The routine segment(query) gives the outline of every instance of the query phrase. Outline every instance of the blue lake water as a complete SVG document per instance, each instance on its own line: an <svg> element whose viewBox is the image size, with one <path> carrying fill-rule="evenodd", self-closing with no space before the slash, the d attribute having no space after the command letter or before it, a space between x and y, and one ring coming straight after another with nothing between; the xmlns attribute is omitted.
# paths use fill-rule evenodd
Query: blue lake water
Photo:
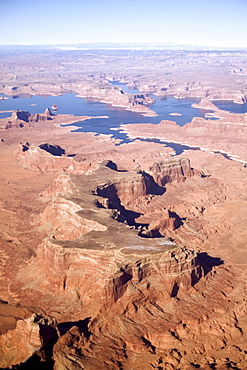
<svg viewBox="0 0 247 370"><path fill-rule="evenodd" d="M118 128L121 124L136 123L149 123L158 124L162 119L175 121L178 125L182 126L191 121L195 116L203 118L205 111L190 107L192 104L198 102L200 99L176 99L172 97L168 97L163 99L158 98L152 95L156 102L149 107L159 115L156 117L144 117L137 113L125 110L124 108L117 108L97 101L83 99L75 96L77 94L65 94L60 96L47 96L49 97L34 96L27 98L22 97L10 98L4 100L0 100L0 111L17 110L28 110L31 114L43 112L47 108L55 104L59 107L56 113L61 114L72 114L76 116L86 115L91 116L109 116L109 118L92 119L75 123L73 125L78 127L77 131L88 132L94 132L98 134L109 134L116 138L126 142L130 141L126 135L116 130L111 130L111 128ZM118 81L114 81L110 83L114 86L118 86L129 93L142 94L136 89L130 89L124 84ZM219 102L215 105L223 103L228 111L228 107L240 109L247 111L247 105L239 105L228 102ZM179 155L184 149L188 149L191 147L184 147L183 145L171 143L163 143L173 148ZM0 118L11 117L11 112L0 113ZM178 113L182 116L171 116L170 113Z"/></svg>
<svg viewBox="0 0 247 370"><path fill-rule="evenodd" d="M178 100L172 97L164 99L159 99L154 97L157 102L149 107L160 116L154 117L144 117L137 113L125 110L124 108L117 108L97 101L83 99L75 96L77 94L65 94L61 96L47 96L49 97L34 96L27 98L11 98L4 100L0 100L0 111L15 110L26 110L33 114L42 112L47 108L55 104L59 107L56 113L61 114L72 114L76 116L84 115L93 116L108 116L109 118L99 118L78 122L73 125L78 127L78 131L87 132L95 132L98 134L110 134L115 138L120 139L124 142L130 141L125 134L115 130L111 130L111 128L118 128L121 124L136 123L151 123L158 124L162 119L173 120L182 126L191 121L194 116L203 116L203 112L198 109L192 108L191 104L199 101L195 99L188 99ZM115 80L112 84L120 87L127 92L136 93L141 93L137 90L131 90L125 85ZM11 117L11 112L0 113L0 118ZM180 113L182 116L170 116L169 113Z"/></svg>
<svg viewBox="0 0 247 370"><path fill-rule="evenodd" d="M176 155L178 155L182 154L184 150L200 150L200 148L198 147L193 147L181 144L170 142L163 141L159 139L139 139L140 141L156 143L162 144L166 144L164 145L167 146L171 148L175 151Z"/></svg>
<svg viewBox="0 0 247 370"><path fill-rule="evenodd" d="M156 103L151 106L159 115L158 117L144 117L137 113L114 107L105 104L76 97L76 94L65 94L61 96L49 96L47 97L33 96L29 98L11 98L4 100L0 100L0 111L9 110L28 110L31 114L43 112L47 108L55 104L59 107L56 113L61 114L73 114L76 116L84 115L95 116L109 116L109 119L103 118L92 119L75 123L72 125L78 127L77 131L88 132L95 132L98 134L109 134L123 142L129 142L130 140L125 134L110 128L118 128L121 124L134 123L158 123L163 119L175 120L178 124L183 125L191 120L194 115L202 116L202 113L197 109L192 108L191 105L196 100L184 99L183 101L172 98L162 99L156 99ZM177 144L164 142L164 145L170 146L175 150L176 154L180 154L184 150L190 148ZM0 118L4 118L12 116L10 111L5 113L0 113ZM128 92L133 91L128 89L126 86L118 82L114 84L120 86ZM173 112L181 113L183 116L169 116Z"/></svg>
<svg viewBox="0 0 247 370"><path fill-rule="evenodd" d="M227 111L231 112L229 113L240 114L247 113L247 103L243 104L238 104L234 103L231 101L213 101L213 105L214 103L217 108Z"/></svg>
<svg viewBox="0 0 247 370"><path fill-rule="evenodd" d="M188 99L178 100L172 97L161 99L155 98L157 102L149 107L160 116L154 117L144 117L137 113L126 110L122 108L118 108L95 101L91 101L76 97L76 94L65 94L61 96L49 96L47 97L33 96L29 98L11 98L4 100L0 100L0 111L13 110L27 110L31 113L41 113L48 107L50 107L54 104L58 105L58 109L57 113L64 114L84 115L95 116L109 116L108 122L104 119L106 130L107 126L112 127L117 127L122 123L159 123L162 119L173 120L175 121L181 126L191 121L194 116L203 117L203 112L197 109L191 107L191 103L199 102L195 99ZM97 128L98 120L93 120L93 119L87 122L91 128ZM11 116L11 113L0 113L0 118L5 118ZM180 113L182 116L170 116L169 113Z"/></svg>
<svg viewBox="0 0 247 370"><path fill-rule="evenodd" d="M112 86L116 86L120 87L125 91L132 94L140 94L140 91L138 89L134 88L135 89L130 89L127 85L127 84L119 82L120 81L110 81L110 82Z"/></svg>

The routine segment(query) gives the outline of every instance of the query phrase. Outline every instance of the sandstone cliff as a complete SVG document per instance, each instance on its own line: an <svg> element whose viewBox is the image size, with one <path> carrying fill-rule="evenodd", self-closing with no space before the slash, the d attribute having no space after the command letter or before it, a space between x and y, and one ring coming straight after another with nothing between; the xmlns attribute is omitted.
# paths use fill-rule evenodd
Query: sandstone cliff
<svg viewBox="0 0 247 370"><path fill-rule="evenodd" d="M37 347L33 347L31 336L26 337L28 352L20 350L18 358L15 352L16 339L13 340L13 348L8 349L10 357L6 365L24 361L25 356L37 355L40 360L48 362L52 355L55 362L54 369L66 368L107 369L143 369L148 362L154 368L189 370L192 363L195 368L199 357L201 363L217 365L222 363L227 365L227 355L236 341L241 342L243 333L239 325L244 308L237 312L234 301L227 300L231 291L233 275L222 265L222 261L179 245L163 236L168 231L175 234L181 227L179 216L167 208L159 212L136 212L130 205L143 204L163 198L165 189L157 184L150 175L142 171L120 172L112 162L106 161L90 175L60 175L46 191L41 194L43 198L49 201L36 222L41 232L47 236L38 247L36 254L27 264L23 265L11 287L22 304L36 306L38 296L40 305L47 314L56 317L58 334L44 350L40 323L36 328ZM189 162L179 160L152 166L153 171L166 177L168 168L171 182L164 186L179 186L194 178ZM233 353L243 365L245 357L242 345ZM8 333L15 339L20 326L26 327L21 320L14 332ZM221 351L221 358L215 358L215 351ZM54 329L53 324L48 324L48 328ZM199 177L202 183L208 179Z"/></svg>
<svg viewBox="0 0 247 370"><path fill-rule="evenodd" d="M246 114L233 114L215 109L211 101L224 98L241 104L246 101L246 52L142 50L138 51L87 50L58 52L60 58L54 58L54 51L6 52L1 60L1 92L9 96L56 95L75 93L87 96L93 91L95 98L139 112L151 114L147 94L204 99L197 106L208 110L204 119L199 117L181 128L168 120L156 125L121 126L132 137L157 138L204 149L188 150L179 157L189 158L191 165L185 161L166 166L165 159L175 153L160 143L134 142L116 146L117 141L107 136L70 132L71 128L58 125L90 118L59 115L43 121L36 115L31 123L20 119L1 119L0 162L0 288L1 330L1 366L8 367L31 358L15 368L112 370L149 369L164 370L225 369L245 370L247 361L246 250L247 231L246 170ZM131 95L108 85L111 80L121 81L144 92ZM32 317L32 312L50 313L56 320ZM20 141L20 160L18 167L13 160L13 152ZM108 169L101 169L100 162L107 157L113 161ZM227 153L243 163L226 159L216 151ZM197 176L197 167L204 172L204 176Z"/></svg>
<svg viewBox="0 0 247 370"><path fill-rule="evenodd" d="M40 353L40 358L42 358L42 351L46 350L46 356L49 352L48 347L52 345L57 339L57 335L55 327L56 323L50 318L45 318L37 314L33 314L24 320L18 319L15 329L11 330L0 336L0 366L5 368L25 362L36 353ZM47 355L44 360L48 360Z"/></svg>
<svg viewBox="0 0 247 370"><path fill-rule="evenodd" d="M101 87L89 85L84 87L80 86L79 91L79 97L85 97L98 99L100 102L110 104L116 107L122 107L129 110L138 112L141 114L151 116L156 116L156 113L151 110L148 106L156 102L154 99L146 94L131 94L127 93L119 87L115 87L107 85L101 86Z"/></svg>
<svg viewBox="0 0 247 370"><path fill-rule="evenodd" d="M57 145L53 145L53 151L47 149L51 144L45 144L37 145L31 144L25 148L21 147L17 150L16 155L16 159L18 164L24 167L33 171L48 172L58 173L59 172L73 174L71 173L79 174L90 173L94 169L98 167L97 162L92 166L90 162L86 161L80 162L77 161L73 158L66 155L65 156L65 152L58 148L54 151Z"/></svg>
<svg viewBox="0 0 247 370"><path fill-rule="evenodd" d="M34 114L31 114L27 111L19 110L13 111L13 112L5 127L6 129L13 128L23 127L35 122L44 122L49 121L53 119L53 115L48 107L43 114L38 113Z"/></svg>
<svg viewBox="0 0 247 370"><path fill-rule="evenodd" d="M163 186L167 183L174 181L180 182L185 180L185 179L194 175L194 173L191 168L189 160L185 158L174 158L169 160L154 163L149 169L149 173L153 176L154 180L161 186Z"/></svg>
<svg viewBox="0 0 247 370"><path fill-rule="evenodd" d="M142 172L121 173L103 166L89 176L75 176L71 179L64 175L60 176L43 196L50 196L51 200L42 213L38 222L40 229L46 232L48 237L38 246L36 265L42 270L45 278L41 285L49 286L49 291L69 294L74 299L80 299L86 312L93 297L97 308L98 297L117 300L127 275L133 275L130 280L139 280L146 276L154 276L156 267L161 264L160 271L162 271L169 287L166 294L170 295L174 281L174 277L177 273L177 285L181 274L184 278L183 286L190 286L191 282L203 275L203 270L199 264L195 253L182 248L165 238L153 238L155 233L151 234L140 232L139 223L134 220L141 215L124 206L133 198L137 199L159 193L161 189L150 176ZM167 212L167 221L162 223L163 228L169 227L170 222L177 227L180 226L172 213ZM133 264L133 273L121 273L129 263ZM153 224L150 230L158 230L158 225ZM134 266L138 258L140 265L137 270ZM113 277L118 275L124 277L120 278ZM116 280L116 285L111 282ZM103 277L108 276L107 281Z"/></svg>

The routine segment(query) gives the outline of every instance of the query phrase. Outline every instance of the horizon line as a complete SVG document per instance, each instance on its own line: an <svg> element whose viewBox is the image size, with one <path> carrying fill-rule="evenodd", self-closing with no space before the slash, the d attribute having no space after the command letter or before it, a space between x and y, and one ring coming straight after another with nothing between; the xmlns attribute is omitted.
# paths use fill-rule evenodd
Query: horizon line
<svg viewBox="0 0 247 370"><path fill-rule="evenodd" d="M177 48L185 48L182 50L187 50L188 47L191 51L194 47L197 50L217 50L224 51L222 50L228 51L232 50L239 51L243 50L245 51L247 50L247 46L206 46L202 45L182 44L177 44L170 42L146 42L148 43L142 42L100 42L82 42L70 43L40 44L0 44L1 48L7 47L5 48L26 47L28 48L33 47L40 47L38 48L47 47L51 48L54 47L60 48L62 47L69 48L73 47L75 51L81 46L104 46L102 45L117 46L108 49L127 49L126 46L130 46L130 49L140 49L141 47L148 50L148 46L154 46L150 49L155 49L159 50L159 47L164 47L168 50L173 50ZM90 48L91 47L86 47L85 50ZM107 49L105 46L103 49ZM121 45L125 47L121 47Z"/></svg>

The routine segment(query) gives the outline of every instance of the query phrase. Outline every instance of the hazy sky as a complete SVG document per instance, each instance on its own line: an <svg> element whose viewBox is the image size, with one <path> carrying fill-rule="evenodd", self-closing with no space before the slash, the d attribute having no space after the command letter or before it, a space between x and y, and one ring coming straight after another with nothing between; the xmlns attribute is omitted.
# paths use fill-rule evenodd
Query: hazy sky
<svg viewBox="0 0 247 370"><path fill-rule="evenodd" d="M186 44L218 47L247 47L247 0L65 0L0 0L0 44L60 44L94 42L148 42Z"/></svg>

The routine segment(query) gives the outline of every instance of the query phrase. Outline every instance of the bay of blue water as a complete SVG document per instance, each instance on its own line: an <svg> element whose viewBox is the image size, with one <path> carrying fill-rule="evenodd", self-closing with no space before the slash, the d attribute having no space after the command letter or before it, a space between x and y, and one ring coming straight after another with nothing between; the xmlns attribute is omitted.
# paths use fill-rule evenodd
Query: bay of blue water
<svg viewBox="0 0 247 370"><path fill-rule="evenodd" d="M120 81L110 81L110 82L112 86L117 86L123 88L121 89L129 93L134 94L140 94L140 91L138 89L134 88L135 89L130 89L127 85L127 84L119 82Z"/></svg>
<svg viewBox="0 0 247 370"><path fill-rule="evenodd" d="M232 102L234 101L222 101L216 100L218 101L213 101L213 105L214 103L217 108L227 111L231 112L229 113L240 114L247 113L247 103L243 104L237 104Z"/></svg>
<svg viewBox="0 0 247 370"><path fill-rule="evenodd" d="M114 107L95 101L91 101L76 97L76 94L65 94L61 96L49 96L47 97L33 96L29 98L11 98L4 100L0 100L0 111L9 110L27 110L31 113L41 113L48 107L50 107L54 104L58 105L58 109L57 113L64 114L73 114L76 116L82 115L97 116L109 116L109 119L104 119L105 131L110 127L117 127L122 123L152 123L157 124L163 119L176 121L178 125L182 126L188 122L190 122L194 116L203 117L203 113L199 110L191 107L191 104L196 102L199 100L189 99L178 100L172 97L164 99L156 99L156 103L149 107L160 116L154 117L144 117L137 113ZM101 133L107 133L102 131L101 123L97 120L91 119L86 126L93 128L99 128ZM11 116L11 113L5 112L7 113L0 113L0 118L5 118ZM169 114L174 112L182 114L182 116L170 116Z"/></svg>
<svg viewBox="0 0 247 370"><path fill-rule="evenodd" d="M182 126L191 121L195 116L200 117L204 117L205 111L201 110L191 107L192 103L197 103L201 100L196 98L192 99L188 98L184 99L176 99L172 97L160 98L154 95L148 95L155 99L155 103L149 107L160 116L152 118L148 118L145 122L158 123L163 119L166 120L170 120L175 121L178 125ZM131 89L125 84L118 81L111 81L111 85L121 87L125 92L135 94L143 94L137 89ZM178 113L182 116L171 116L170 113Z"/></svg>
<svg viewBox="0 0 247 370"><path fill-rule="evenodd" d="M77 94L65 94L61 96L47 96L49 97L34 96L27 98L11 98L4 100L0 100L0 111L9 110L28 110L31 114L43 112L47 108L55 104L59 107L56 113L61 114L72 114L76 116L84 115L93 116L107 116L110 118L97 118L79 122L72 124L78 127L78 131L87 132L95 132L98 134L111 134L112 136L125 142L129 141L125 134L115 130L111 130L111 128L118 128L121 124L136 123L152 123L157 124L163 119L176 121L178 125L182 126L191 121L194 116L203 116L203 112L190 106L199 100L189 99L178 100L172 97L164 99L159 99L155 96L156 103L149 107L160 116L154 117L144 117L137 113L125 110L124 108L118 108L102 103L95 101L83 99L75 96ZM119 86L128 93L141 93L137 90L130 90L125 84L115 81L111 83L115 86ZM11 112L0 113L0 118L11 117ZM168 114L176 112L181 114L181 116L171 116Z"/></svg>
<svg viewBox="0 0 247 370"><path fill-rule="evenodd" d="M195 115L203 117L203 113L199 110L191 107L192 103L196 102L196 100L187 99L179 100L171 97L164 99L158 99L155 97L156 103L150 107L160 115L156 117L144 117L137 113L126 110L122 108L118 108L95 101L83 99L75 96L77 94L65 94L61 96L47 96L49 97L34 96L27 98L11 98L4 100L0 100L0 111L13 110L26 110L33 114L43 112L47 107L51 107L55 103L58 107L57 114L72 114L76 116L86 115L91 116L109 116L109 118L97 118L75 123L72 125L78 127L77 131L88 132L95 132L98 134L109 134L116 138L126 142L130 141L125 134L110 128L118 128L121 124L136 123L152 123L157 124L163 119L172 120L176 121L181 126L190 121ZM166 143L171 147L179 154L186 148L178 144ZM121 86L126 92L139 93L139 90L129 90L128 87L116 81L114 86ZM11 117L11 112L0 113L0 118ZM181 113L183 116L170 116L169 113Z"/></svg>
<svg viewBox="0 0 247 370"><path fill-rule="evenodd" d="M199 117L203 117L205 112L201 110L191 107L192 104L198 102L200 99L176 99L172 97L168 97L164 99L160 99L154 96L155 103L149 107L159 115L156 117L144 117L137 113L125 110L124 108L118 108L96 101L83 99L75 96L77 94L65 94L60 96L47 96L49 97L33 96L28 98L24 97L9 98L5 100L0 100L0 111L15 110L28 110L31 114L44 112L47 107L51 107L55 103L58 107L57 114L72 114L76 116L81 116L85 115L92 116L107 116L110 118L95 118L88 120L75 123L72 125L78 127L77 131L88 132L94 132L98 134L109 134L116 138L126 142L130 141L126 135L116 130L111 130L111 128L118 128L121 124L138 123L149 123L158 124L162 119L175 121L178 125L182 126L191 121L195 116ZM118 81L114 81L110 83L114 86L118 86L128 93L141 94L137 89L130 89L124 84ZM189 149L189 147L185 147L179 144L169 143L163 143L173 148L179 155L185 149ZM0 118L11 117L11 112L0 113ZM182 116L171 116L170 113L180 113ZM245 109L245 107L237 105L238 109ZM223 102L228 104L230 102Z"/></svg>

